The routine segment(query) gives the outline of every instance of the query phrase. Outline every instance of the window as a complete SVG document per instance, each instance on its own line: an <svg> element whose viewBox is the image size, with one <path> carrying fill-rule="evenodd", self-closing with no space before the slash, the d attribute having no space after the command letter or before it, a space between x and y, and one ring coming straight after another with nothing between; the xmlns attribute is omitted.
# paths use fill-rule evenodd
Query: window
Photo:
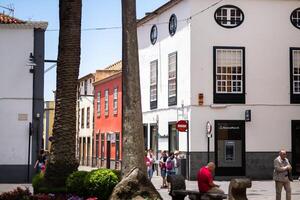
<svg viewBox="0 0 300 200"><path fill-rule="evenodd" d="M117 114L118 110L118 88L114 88L114 94L113 98L114 96L113 103L114 114Z"/></svg>
<svg viewBox="0 0 300 200"><path fill-rule="evenodd" d="M87 95L87 87L88 83L86 79L84 82L84 95Z"/></svg>
<svg viewBox="0 0 300 200"><path fill-rule="evenodd" d="M291 75L290 74L291 83L291 87L290 85L291 91L291 103L300 103L300 48L290 48L290 63L291 67L290 71Z"/></svg>
<svg viewBox="0 0 300 200"><path fill-rule="evenodd" d="M158 65L158 60L157 60L150 62L150 109L154 109L157 108L157 80L157 75L158 69L157 71Z"/></svg>
<svg viewBox="0 0 300 200"><path fill-rule="evenodd" d="M95 153L97 166L98 166L99 152L99 134L100 133L96 134L95 149Z"/></svg>
<svg viewBox="0 0 300 200"><path fill-rule="evenodd" d="M179 137L178 132L176 128L176 123L169 123L168 128L169 134L168 132L169 140L169 152L174 152L174 151L179 149Z"/></svg>
<svg viewBox="0 0 300 200"><path fill-rule="evenodd" d="M108 102L109 98L108 93L109 91L107 90L109 89L105 90L105 116L109 115L108 114L109 108L109 100Z"/></svg>
<svg viewBox="0 0 300 200"><path fill-rule="evenodd" d="M81 111L81 128L84 128L84 108L82 108Z"/></svg>
<svg viewBox="0 0 300 200"><path fill-rule="evenodd" d="M176 32L177 28L177 18L175 14L172 14L169 20L169 33L172 37Z"/></svg>
<svg viewBox="0 0 300 200"><path fill-rule="evenodd" d="M90 128L90 107L87 107L87 114L86 127L89 128Z"/></svg>
<svg viewBox="0 0 300 200"><path fill-rule="evenodd" d="M100 117L101 115L101 93L99 90L97 93L97 117Z"/></svg>
<svg viewBox="0 0 300 200"><path fill-rule="evenodd" d="M151 29L150 36L150 40L153 46L155 44L157 40L158 34L157 26L155 25L153 25Z"/></svg>
<svg viewBox="0 0 300 200"><path fill-rule="evenodd" d="M169 106L178 104L177 103L177 52L176 52L169 54L168 61L168 104Z"/></svg>
<svg viewBox="0 0 300 200"><path fill-rule="evenodd" d="M101 156L100 154L101 158L101 166L105 165L104 164L104 160L105 148L105 134L103 133L101 133Z"/></svg>
<svg viewBox="0 0 300 200"><path fill-rule="evenodd" d="M116 148L115 155L115 159L117 162L120 158L120 134L118 133L116 133Z"/></svg>
<svg viewBox="0 0 300 200"><path fill-rule="evenodd" d="M242 24L242 23L244 19L244 15L241 9L235 6L231 5L224 5L216 10L214 15L215 17L215 21L221 26L227 28L234 28Z"/></svg>
<svg viewBox="0 0 300 200"><path fill-rule="evenodd" d="M244 57L245 53L245 47L214 47L214 103L245 103L245 61Z"/></svg>
<svg viewBox="0 0 300 200"><path fill-rule="evenodd" d="M290 16L291 22L296 28L300 29L300 8L295 9L291 14L291 18Z"/></svg>

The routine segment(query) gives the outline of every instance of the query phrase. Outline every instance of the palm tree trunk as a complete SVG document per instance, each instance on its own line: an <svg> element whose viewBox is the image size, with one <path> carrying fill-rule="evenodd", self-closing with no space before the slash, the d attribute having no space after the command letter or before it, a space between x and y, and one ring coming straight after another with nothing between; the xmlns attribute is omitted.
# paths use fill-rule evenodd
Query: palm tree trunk
<svg viewBox="0 0 300 200"><path fill-rule="evenodd" d="M139 71L138 48L137 36L136 13L136 0L122 0L122 24L123 28L122 34L123 38L122 53L122 76L123 86L122 96L123 100L122 125L123 147L123 154L122 173L125 174L135 167L139 168L142 172L146 174L146 167L144 161L144 143L142 121L141 100Z"/></svg>
<svg viewBox="0 0 300 200"><path fill-rule="evenodd" d="M63 186L68 175L78 169L78 163L75 157L76 117L76 108L77 84L79 72L80 58L80 48L81 26L81 16L82 0L73 0L71 1L59 0L59 16L60 20L59 41L58 53L57 74L57 82L55 108L55 115L53 133L53 140L50 153L50 158L47 164L45 178L48 183L54 186Z"/></svg>

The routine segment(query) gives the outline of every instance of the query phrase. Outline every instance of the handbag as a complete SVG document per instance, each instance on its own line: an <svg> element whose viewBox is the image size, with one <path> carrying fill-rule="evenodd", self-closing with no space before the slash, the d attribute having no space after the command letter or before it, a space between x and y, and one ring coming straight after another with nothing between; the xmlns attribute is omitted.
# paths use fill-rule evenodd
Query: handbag
<svg viewBox="0 0 300 200"><path fill-rule="evenodd" d="M293 182L293 179L292 174L289 170L288 173L288 177L289 181Z"/></svg>

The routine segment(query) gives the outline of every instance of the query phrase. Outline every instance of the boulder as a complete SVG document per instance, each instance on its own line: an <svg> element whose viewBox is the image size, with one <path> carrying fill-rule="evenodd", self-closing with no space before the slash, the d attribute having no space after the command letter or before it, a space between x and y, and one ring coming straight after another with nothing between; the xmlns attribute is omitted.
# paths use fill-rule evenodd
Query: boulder
<svg viewBox="0 0 300 200"><path fill-rule="evenodd" d="M137 168L134 168L130 170L128 174L124 176L122 180L116 185L110 197L110 200L121 200L128 199L141 200L145 199L162 200L162 198L146 175L141 170Z"/></svg>

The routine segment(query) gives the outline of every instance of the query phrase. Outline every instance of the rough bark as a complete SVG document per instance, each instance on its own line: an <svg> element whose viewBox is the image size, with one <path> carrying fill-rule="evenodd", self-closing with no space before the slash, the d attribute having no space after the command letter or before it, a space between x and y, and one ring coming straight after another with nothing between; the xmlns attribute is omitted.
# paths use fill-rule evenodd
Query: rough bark
<svg viewBox="0 0 300 200"><path fill-rule="evenodd" d="M47 183L53 186L63 186L68 175L78 169L78 163L75 157L76 123L76 97L80 60L80 47L81 25L81 10L82 4L81 0L75 0L69 1L59 0L59 16L60 20L59 41L58 53L57 72L57 80L55 106L55 115L53 133L53 139L50 154L50 158L47 164L45 176Z"/></svg>
<svg viewBox="0 0 300 200"><path fill-rule="evenodd" d="M246 190L247 188L251 188L252 184L250 179L244 178L240 178L242 179L232 179L230 182L228 193L228 199L231 200L247 200Z"/></svg>
<svg viewBox="0 0 300 200"><path fill-rule="evenodd" d="M112 194L110 198L110 200L120 200L127 199L140 200L147 199L156 200L160 200L162 199L160 195L152 184L151 182L145 174L146 173L142 172L139 168L133 168L122 180L114 189Z"/></svg>
<svg viewBox="0 0 300 200"><path fill-rule="evenodd" d="M134 167L139 168L142 172L146 174L146 167L144 161L144 142L142 122L141 100L139 71L138 48L137 36L136 15L136 4L135 0L122 0L122 21L123 29L122 34L123 38L122 53L122 78L123 86L122 97L123 103L122 122L123 150L122 173L126 174Z"/></svg>

